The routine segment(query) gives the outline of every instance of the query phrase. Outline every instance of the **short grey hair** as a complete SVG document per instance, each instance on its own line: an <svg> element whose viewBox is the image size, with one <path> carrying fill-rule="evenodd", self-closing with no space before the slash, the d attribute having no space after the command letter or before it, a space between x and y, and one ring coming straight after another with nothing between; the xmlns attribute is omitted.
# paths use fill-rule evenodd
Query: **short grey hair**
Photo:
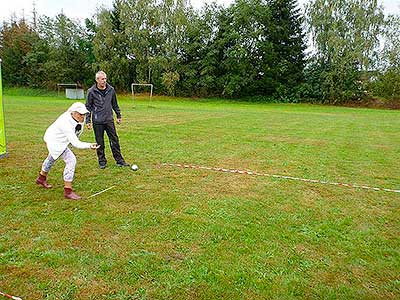
<svg viewBox="0 0 400 300"><path fill-rule="evenodd" d="M97 72L95 76L96 81L100 75L102 75L106 76L106 73L103 71L101 70Z"/></svg>

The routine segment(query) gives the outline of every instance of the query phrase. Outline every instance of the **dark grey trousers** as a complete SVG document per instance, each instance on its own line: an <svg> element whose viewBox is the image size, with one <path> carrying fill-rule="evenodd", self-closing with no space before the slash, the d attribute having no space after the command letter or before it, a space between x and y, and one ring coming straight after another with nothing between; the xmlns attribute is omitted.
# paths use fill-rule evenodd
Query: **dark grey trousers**
<svg viewBox="0 0 400 300"><path fill-rule="evenodd" d="M97 151L98 160L99 164L106 164L107 160L105 156L104 132L106 132L109 140L111 150L114 158L117 163L125 161L122 157L120 147L118 135L117 135L114 122L108 122L110 123L98 124L93 124L93 128L94 130L96 142L100 146Z"/></svg>

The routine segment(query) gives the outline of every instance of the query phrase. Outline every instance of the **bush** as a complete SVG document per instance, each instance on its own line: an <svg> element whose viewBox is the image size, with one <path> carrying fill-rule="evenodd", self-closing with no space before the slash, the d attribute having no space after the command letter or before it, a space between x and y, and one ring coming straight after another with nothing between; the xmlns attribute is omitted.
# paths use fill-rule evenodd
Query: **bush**
<svg viewBox="0 0 400 300"><path fill-rule="evenodd" d="M371 83L373 94L378 95L385 98L392 100L396 99L400 99L400 70L393 69L377 76L379 77Z"/></svg>

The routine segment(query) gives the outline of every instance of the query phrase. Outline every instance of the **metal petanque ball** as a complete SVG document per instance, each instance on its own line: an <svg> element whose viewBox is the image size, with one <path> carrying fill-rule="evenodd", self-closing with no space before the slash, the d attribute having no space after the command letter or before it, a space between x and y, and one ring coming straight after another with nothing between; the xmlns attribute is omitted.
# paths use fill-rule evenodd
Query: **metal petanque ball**
<svg viewBox="0 0 400 300"><path fill-rule="evenodd" d="M139 169L137 165L133 164L131 167L131 168L133 171L137 171Z"/></svg>

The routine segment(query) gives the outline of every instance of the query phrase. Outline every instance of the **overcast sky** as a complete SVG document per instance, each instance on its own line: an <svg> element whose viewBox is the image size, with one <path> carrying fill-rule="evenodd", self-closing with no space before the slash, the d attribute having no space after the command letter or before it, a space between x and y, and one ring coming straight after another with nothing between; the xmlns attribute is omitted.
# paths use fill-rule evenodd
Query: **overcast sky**
<svg viewBox="0 0 400 300"><path fill-rule="evenodd" d="M0 0L0 20L1 24L5 20L9 20L10 16L14 14L19 17L25 15L28 19L31 17L33 8L33 2L35 2L36 10L39 15L44 15L52 17L63 11L66 16L70 18L83 20L87 17L91 17L96 11L98 7L103 6L107 8L111 8L113 0ZM378 0L379 3L383 3L386 14L396 14L400 15L400 0ZM191 0L191 4L196 8L200 8L205 2L209 3L213 0ZM228 5L234 0L217 0L216 3ZM308 1L306 0L299 0L299 4L302 6Z"/></svg>

